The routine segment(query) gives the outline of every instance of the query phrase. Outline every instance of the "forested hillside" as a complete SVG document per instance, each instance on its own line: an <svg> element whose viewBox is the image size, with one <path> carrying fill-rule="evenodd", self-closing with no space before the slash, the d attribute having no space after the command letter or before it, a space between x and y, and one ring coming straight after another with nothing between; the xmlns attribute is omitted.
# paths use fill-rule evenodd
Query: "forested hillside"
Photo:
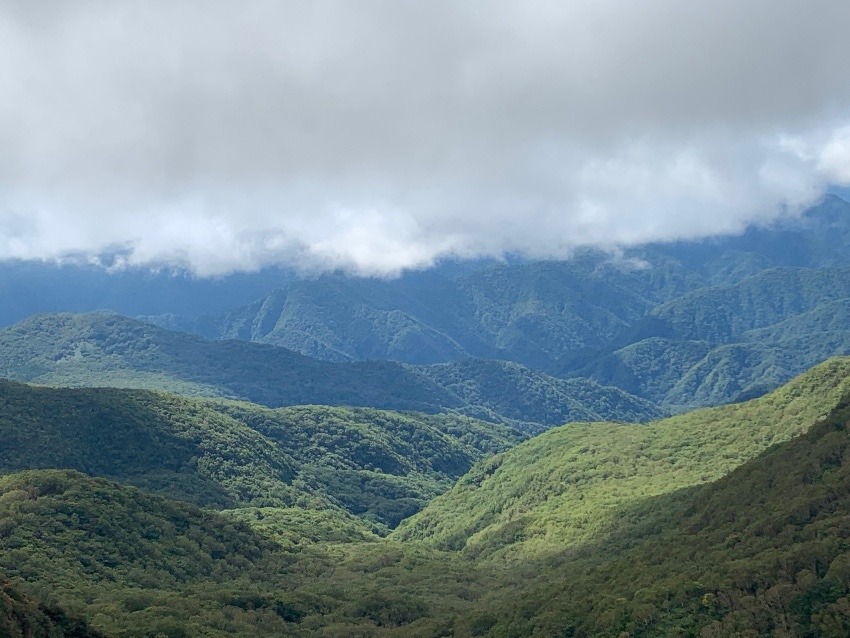
<svg viewBox="0 0 850 638"><path fill-rule="evenodd" d="M280 347L236 341L211 341L109 313L92 313L82 315L60 314L38 316L0 331L0 375L21 381L66 386L103 386L159 389L186 395L242 399L272 407L309 404L362 406L375 408L464 414L500 423L517 424L532 432L573 420L647 420L663 414L652 403L591 381L566 381L517 365L483 361L463 362L440 367L410 366L388 361L332 362L316 360Z"/></svg>
<svg viewBox="0 0 850 638"><path fill-rule="evenodd" d="M241 507L297 507L332 511L343 520L354 514L377 528L392 526L415 511L468 470L476 460L514 445L524 436L511 428L460 417L437 415L433 416L317 406L273 410L250 404L209 401L143 391L103 389L43 389L5 381L0 383L0 471L8 472L38 468L68 468L120 481L179 499L218 509Z"/></svg>
<svg viewBox="0 0 850 638"><path fill-rule="evenodd" d="M7 638L103 638L102 634L90 628L85 620L67 615L61 608L51 607L32 599L10 583L4 576L0 575L0 636Z"/></svg>
<svg viewBox="0 0 850 638"><path fill-rule="evenodd" d="M230 594L251 600L251 580L245 571L275 551L275 545L241 524L185 504L151 495L101 479L87 477L75 472L56 470L18 473L0 478L0 516L5 528L1 538L0 567L13 575L26 577L32 591L64 600L74 607L84 606L105 630L116 629L114 620L100 613L99 599L121 596L122 636L188 635L218 624L216 636L238 628L239 622L228 621L224 603L231 601L204 597L203 583L231 584ZM268 620L285 627L286 610L284 601L269 601ZM193 599L187 606L186 595Z"/></svg>
<svg viewBox="0 0 850 638"><path fill-rule="evenodd" d="M206 318L194 325L202 335L219 338L236 338L280 345L328 360L393 359L414 363L444 362L468 357L510 359L539 367L566 350L609 339L649 309L649 303L619 283L611 283L581 262L545 262L510 266L494 266L453 279L412 275L395 281L360 280L334 274L295 283L243 309L217 317Z"/></svg>
<svg viewBox="0 0 850 638"><path fill-rule="evenodd" d="M701 411L644 426L589 424L558 428L476 465L453 490L387 540L380 540L333 508L304 510L282 507L249 507L217 513L68 470L24 471L0 477L0 568L12 579L18 602L46 598L85 617L104 635L131 638L156 635L263 636L611 636L625 632L634 637L764 635L839 637L847 634L848 547L846 539L850 453L850 361L836 358L773 393L745 404ZM203 406L254 427L271 441L282 424L270 416L281 412L293 420L338 423L322 432L346 427L339 419L367 419L371 411L312 413L308 408L256 411L246 404L195 401L192 414L198 417ZM328 436L309 427L287 439L292 459L335 456L331 446L311 447ZM100 394L102 399L162 395L116 390L38 390L65 395ZM50 447L49 429L18 424L0 436L7 446L10 432L30 429L30 441ZM14 406L29 389L10 383L19 394L3 398L4 406ZM42 393L28 406L48 406L52 400ZM449 423L442 430L466 432L462 423ZM461 494L467 505L447 509ZM51 623L68 617L50 610ZM428 540L411 540L412 529ZM101 432L111 429L100 414ZM400 427L384 423L384 433Z"/></svg>
<svg viewBox="0 0 850 638"><path fill-rule="evenodd" d="M830 413L821 416L807 433L771 449L715 482L653 498L645 498L621 509L603 532L581 547L529 563L518 576L535 582L513 600L508 586L490 596L491 611L480 617L487 626L486 635L658 636L690 636L708 638L735 636L774 636L840 638L850 631L850 550L847 540L850 475L850 395L844 395Z"/></svg>
<svg viewBox="0 0 850 638"><path fill-rule="evenodd" d="M421 513L405 521L393 534L401 540L420 539L444 549L461 550L473 555L512 552L531 552L592 541L611 524L611 517L620 509L640 500L719 478L776 443L801 434L820 416L829 412L850 388L850 357L828 361L771 394L747 403L701 410L640 426L592 423L567 425L547 432L477 465L448 492L434 499Z"/></svg>
<svg viewBox="0 0 850 638"><path fill-rule="evenodd" d="M664 409L676 412L691 408L743 401L765 393L831 356L850 354L850 331L800 332L796 337L769 342L748 342L714 345L704 341L673 340L655 337L645 339L598 358L570 373L573 378L594 380L605 386L614 386L637 396L644 397Z"/></svg>
<svg viewBox="0 0 850 638"><path fill-rule="evenodd" d="M662 321L664 336L674 336L679 339L697 339L715 343L728 343L739 339L748 331L773 325L850 298L850 268L794 269L785 268L768 270L730 285L704 288L662 305L652 311L650 315Z"/></svg>

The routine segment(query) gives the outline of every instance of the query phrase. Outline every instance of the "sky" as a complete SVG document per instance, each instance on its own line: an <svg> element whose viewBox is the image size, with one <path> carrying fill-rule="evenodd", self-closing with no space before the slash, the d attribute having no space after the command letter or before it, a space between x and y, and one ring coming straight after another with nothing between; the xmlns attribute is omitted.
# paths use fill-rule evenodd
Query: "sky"
<svg viewBox="0 0 850 638"><path fill-rule="evenodd" d="M642 243L738 232L747 225L798 214L828 189L850 187L850 11L845 0L731 0L411 1L407 0L195 1L0 0L0 259L75 260L121 267L174 268L209 277L279 265L312 271L341 268L361 275L391 275L449 258L501 257L562 258L581 246L617 250Z"/></svg>

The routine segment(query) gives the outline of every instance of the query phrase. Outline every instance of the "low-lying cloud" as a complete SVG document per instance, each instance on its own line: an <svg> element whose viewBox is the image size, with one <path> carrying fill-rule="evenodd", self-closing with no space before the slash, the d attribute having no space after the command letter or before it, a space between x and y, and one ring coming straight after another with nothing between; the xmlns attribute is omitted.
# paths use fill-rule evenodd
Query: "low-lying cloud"
<svg viewBox="0 0 850 638"><path fill-rule="evenodd" d="M277 264L383 274L429 265L441 257L498 255L563 256L579 246L621 247L648 241L696 237L739 230L745 225L795 213L818 198L829 184L850 184L850 87L845 68L850 55L850 14L844 1L651 1L578 0L573 2L313 0L281 2L264 0L20 2L0 2L0 259L54 259L110 253L119 265L179 267L207 276Z"/></svg>

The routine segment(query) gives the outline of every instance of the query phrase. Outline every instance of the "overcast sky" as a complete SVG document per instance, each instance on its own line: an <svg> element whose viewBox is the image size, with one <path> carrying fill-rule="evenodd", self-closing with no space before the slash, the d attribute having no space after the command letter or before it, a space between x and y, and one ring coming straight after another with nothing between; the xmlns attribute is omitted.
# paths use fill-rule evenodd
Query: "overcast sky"
<svg viewBox="0 0 850 638"><path fill-rule="evenodd" d="M828 185L850 185L850 12L846 0L710 0L443 1L439 0L172 1L0 1L0 259L84 257L117 252L128 265L184 267L204 276L280 263L311 269L342 267L369 275L428 265L440 257L497 255L564 256L577 246L615 247L650 241L733 232L747 223L794 213L820 196Z"/></svg>

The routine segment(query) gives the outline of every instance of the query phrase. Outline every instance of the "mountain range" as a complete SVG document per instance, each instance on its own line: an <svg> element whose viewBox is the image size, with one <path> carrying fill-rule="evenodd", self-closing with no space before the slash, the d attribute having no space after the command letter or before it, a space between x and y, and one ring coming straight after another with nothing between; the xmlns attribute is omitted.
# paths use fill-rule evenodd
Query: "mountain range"
<svg viewBox="0 0 850 638"><path fill-rule="evenodd" d="M17 637L144 638L203 636L391 637L719 637L836 638L850 635L850 357L850 313L850 203L832 195L803 215L732 237L639 247L614 254L581 251L566 261L453 262L387 281L333 273L311 278L277 270L207 282L167 273L109 273L89 267L7 264L0 268L0 575L0 635Z"/></svg>
<svg viewBox="0 0 850 638"><path fill-rule="evenodd" d="M765 271L787 269L839 269L850 265L844 247L850 239L850 203L836 196L830 196L797 219L790 219L770 227L752 228L741 235L697 242L643 246L617 255L586 251L566 261L485 264L460 270L449 267L409 273L392 280L351 278L339 273L293 281L255 302L229 312L186 319L175 313L149 318L170 327L192 330L210 338L236 338L279 345L329 360L393 359L413 363L435 363L457 358L503 358L542 368L582 347L597 347L627 335L632 324L657 306L701 289L734 284ZM739 290L739 298L750 292L753 287ZM795 282L809 286L816 282Z"/></svg>
<svg viewBox="0 0 850 638"><path fill-rule="evenodd" d="M389 361L331 362L313 359L283 348L234 340L212 341L109 313L93 313L80 315L62 314L40 315L0 331L0 375L15 380L65 386L103 386L160 389L188 395L241 399L272 407L309 404L362 406L374 408L460 414L518 426L533 432L568 421L619 419L640 422L663 414L650 402L613 387L604 387L591 379L561 379L508 362L479 360L432 366L412 366Z"/></svg>
<svg viewBox="0 0 850 638"><path fill-rule="evenodd" d="M842 248L850 239L850 204L834 195L799 217L765 228L751 228L741 236L687 243L645 246L616 256L586 251L567 261L494 264L458 271L450 269L408 274L394 280L357 279L337 274L293 281L251 304L226 312L189 319L175 314L142 316L148 322L214 339L232 339L277 345L328 361L392 360L419 365L483 359L512 361L556 377L590 379L619 388L672 412L746 399L772 389L829 356L850 354L850 326L845 309L850 300L850 259ZM667 362L659 372L658 360Z"/></svg>
<svg viewBox="0 0 850 638"><path fill-rule="evenodd" d="M369 514L356 516L329 502L334 497L314 464L312 479L288 483L291 490L306 488L299 503L281 506L207 501L207 509L125 484L154 485L138 475L179 471L181 453L200 480L215 482L236 501L287 493L268 484L268 467L280 477L303 476L312 462L338 473L352 453L315 445L328 437L316 431L280 438L274 428L298 429L328 421L316 414L273 419L276 411L213 400L184 398L136 390L46 389L11 383L4 388L3 443L29 454L0 478L0 570L26 591L16 594L31 616L41 613L27 600L47 599L40 609L69 609L93 625L66 623L51 636L239 635L274 636L574 635L694 636L773 635L780 626L788 636L839 636L846 632L850 582L850 549L846 544L850 442L850 359L833 359L767 396L742 404L681 415L646 426L603 423L563 426L498 453L511 439L486 439L489 452L448 491L382 541L368 527ZM387 436L402 417L369 412L335 415L360 432L384 423ZM63 464L56 456L76 452L89 474L110 474L111 479L54 469L22 469ZM432 470L452 458L424 441L416 446ZM155 454L140 441L154 437L161 451ZM90 434L113 431L110 441L95 442ZM228 426L215 424L215 413L238 422ZM420 485L425 477L408 470L407 480ZM157 422L139 407L163 411ZM348 449L352 440L350 431L336 440ZM446 436L467 430L452 423ZM455 439L455 450L473 448ZM52 610L52 620L71 617ZM99 455L84 446L98 444Z"/></svg>

